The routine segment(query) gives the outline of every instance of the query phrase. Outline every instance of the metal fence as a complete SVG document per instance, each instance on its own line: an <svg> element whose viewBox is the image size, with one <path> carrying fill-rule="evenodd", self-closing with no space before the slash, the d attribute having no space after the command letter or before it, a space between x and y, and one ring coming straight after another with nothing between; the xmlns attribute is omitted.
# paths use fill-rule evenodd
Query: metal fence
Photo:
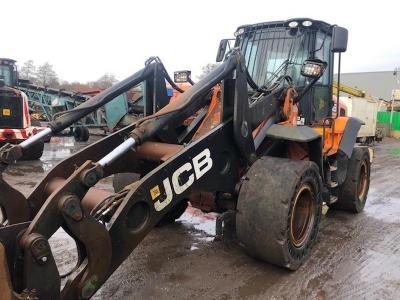
<svg viewBox="0 0 400 300"><path fill-rule="evenodd" d="M389 111L385 111L381 112L378 112L377 117L377 119L378 123L385 124L390 124L390 118L391 112ZM400 112L393 112L392 123L392 129L400 131Z"/></svg>

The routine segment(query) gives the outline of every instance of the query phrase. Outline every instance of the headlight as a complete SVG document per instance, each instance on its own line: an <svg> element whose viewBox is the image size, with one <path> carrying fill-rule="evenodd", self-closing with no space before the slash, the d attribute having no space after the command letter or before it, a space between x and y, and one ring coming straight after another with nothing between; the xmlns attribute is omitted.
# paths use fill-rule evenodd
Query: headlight
<svg viewBox="0 0 400 300"><path fill-rule="evenodd" d="M319 60L307 60L303 62L303 63L301 71L301 75L312 78L318 78L322 76L327 66L327 63Z"/></svg>
<svg viewBox="0 0 400 300"><path fill-rule="evenodd" d="M177 83L183 83L187 82L191 75L191 71L185 70L183 71L178 71L174 72L174 82Z"/></svg>

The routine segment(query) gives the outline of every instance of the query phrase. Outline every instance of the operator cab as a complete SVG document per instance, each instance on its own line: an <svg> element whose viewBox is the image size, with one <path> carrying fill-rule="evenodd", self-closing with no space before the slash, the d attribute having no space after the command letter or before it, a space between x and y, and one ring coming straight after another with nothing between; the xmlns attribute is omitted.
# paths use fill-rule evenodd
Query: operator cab
<svg viewBox="0 0 400 300"><path fill-rule="evenodd" d="M16 61L12 59L2 58L0 58L0 80L3 80L6 85L13 86L17 86L17 70Z"/></svg>
<svg viewBox="0 0 400 300"><path fill-rule="evenodd" d="M280 86L293 86L298 94L299 108L299 117L303 125L311 125L319 123L325 118L332 116L332 85L333 79L334 53L345 52L347 47L347 29L311 19L292 19L286 21L259 23L259 24L240 26L234 34L236 38L234 46L240 49L246 61L249 97L250 99L269 92ZM228 40L222 40L217 55L217 61L221 61L229 44ZM315 70L320 70L319 74L315 74ZM312 66L314 71L309 73Z"/></svg>

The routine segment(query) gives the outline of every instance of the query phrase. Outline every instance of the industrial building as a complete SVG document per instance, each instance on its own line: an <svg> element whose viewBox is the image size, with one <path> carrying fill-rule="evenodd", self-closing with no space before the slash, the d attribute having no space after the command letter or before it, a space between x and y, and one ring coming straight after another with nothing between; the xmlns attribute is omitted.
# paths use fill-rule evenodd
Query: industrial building
<svg viewBox="0 0 400 300"><path fill-rule="evenodd" d="M381 100L378 110L377 117L377 128L382 131L384 136L400 137L400 73L400 68L397 68L392 71L365 72L353 73L342 73L339 79L336 73L333 78L336 82L340 79L340 84L352 89L365 92L363 96L356 96L354 93L352 96L360 97L373 100ZM348 95L347 90L341 90L340 93L341 98Z"/></svg>
<svg viewBox="0 0 400 300"><path fill-rule="evenodd" d="M351 87L356 89L366 91L366 97L370 96L374 98L382 99L388 101L392 101L393 90L399 90L400 86L399 82L400 78L400 69L399 72L389 71L366 72L352 73L342 73L340 77L340 83ZM339 79L336 73L334 76L336 82ZM344 96L345 96L345 93L340 93Z"/></svg>

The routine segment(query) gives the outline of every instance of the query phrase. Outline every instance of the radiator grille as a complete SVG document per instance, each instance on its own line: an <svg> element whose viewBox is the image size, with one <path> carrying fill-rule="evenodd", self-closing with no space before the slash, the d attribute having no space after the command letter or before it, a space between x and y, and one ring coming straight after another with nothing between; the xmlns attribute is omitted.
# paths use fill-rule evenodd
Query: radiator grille
<svg viewBox="0 0 400 300"><path fill-rule="evenodd" d="M22 98L17 96L6 95L2 94L4 95L0 95L0 128L6 128L19 129L23 128L23 107Z"/></svg>

